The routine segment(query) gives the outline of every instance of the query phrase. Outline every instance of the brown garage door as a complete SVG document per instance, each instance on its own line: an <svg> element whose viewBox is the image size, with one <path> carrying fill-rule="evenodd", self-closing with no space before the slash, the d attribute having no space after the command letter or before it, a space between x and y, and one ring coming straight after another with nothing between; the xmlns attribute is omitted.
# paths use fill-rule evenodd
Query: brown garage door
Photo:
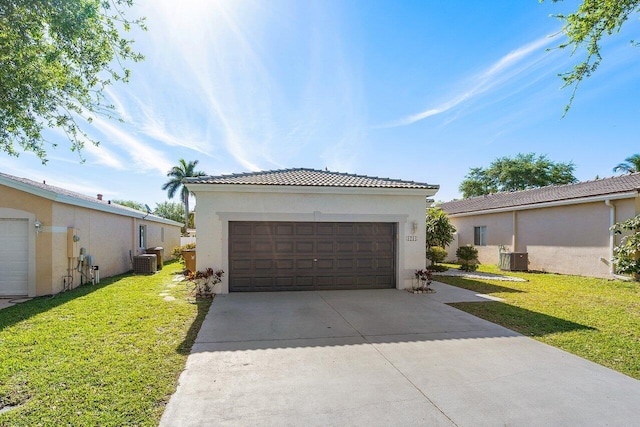
<svg viewBox="0 0 640 427"><path fill-rule="evenodd" d="M395 288L395 242L396 228L394 223L321 223L299 222L229 222L229 291L268 291Z"/></svg>

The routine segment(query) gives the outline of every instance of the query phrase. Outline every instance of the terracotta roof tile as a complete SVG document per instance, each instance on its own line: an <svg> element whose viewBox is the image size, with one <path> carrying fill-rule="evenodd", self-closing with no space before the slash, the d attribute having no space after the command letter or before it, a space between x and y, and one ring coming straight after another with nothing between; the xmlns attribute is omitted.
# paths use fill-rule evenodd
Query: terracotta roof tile
<svg viewBox="0 0 640 427"><path fill-rule="evenodd" d="M636 191L640 191L640 173L630 174L565 185L557 185L515 192L504 192L443 203L441 206L444 211L450 214L454 214L538 204L543 203L577 199Z"/></svg>
<svg viewBox="0 0 640 427"><path fill-rule="evenodd" d="M185 179L186 183L210 184L255 185L305 186L340 187L398 188L427 189L438 189L439 185L433 185L411 181L404 181L396 179L382 178L335 172L301 168L288 169L226 175L191 178Z"/></svg>

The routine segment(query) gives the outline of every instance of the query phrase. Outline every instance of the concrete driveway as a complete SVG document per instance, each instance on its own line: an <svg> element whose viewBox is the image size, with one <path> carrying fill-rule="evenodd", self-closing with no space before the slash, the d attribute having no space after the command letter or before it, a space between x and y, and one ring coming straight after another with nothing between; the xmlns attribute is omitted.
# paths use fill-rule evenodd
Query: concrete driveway
<svg viewBox="0 0 640 427"><path fill-rule="evenodd" d="M276 426L417 425L442 426L555 426L640 425L640 382L621 374L447 306L443 302L484 300L482 296L438 283L436 294L415 295L395 290L231 294L216 297L199 334L176 392L172 397L161 420L161 426L268 425Z"/></svg>

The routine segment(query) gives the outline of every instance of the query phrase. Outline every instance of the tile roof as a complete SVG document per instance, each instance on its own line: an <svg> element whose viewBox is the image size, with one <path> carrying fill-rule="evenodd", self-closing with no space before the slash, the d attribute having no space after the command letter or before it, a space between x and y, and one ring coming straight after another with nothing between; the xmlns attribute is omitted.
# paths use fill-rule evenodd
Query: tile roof
<svg viewBox="0 0 640 427"><path fill-rule="evenodd" d="M99 208L128 216L138 217L142 215L149 220L170 223L175 222L152 214L146 215L146 213L132 208L114 203L109 200L100 200L94 197L64 189L64 188L54 186L24 178L14 176L0 172L0 184L8 184L12 181L20 185L9 185L12 187L23 190L36 189L41 190L39 194L48 193L49 199L61 202L65 202L60 196L67 200L74 199Z"/></svg>
<svg viewBox="0 0 640 427"><path fill-rule="evenodd" d="M352 174L301 168L288 169L226 175L191 178L186 179L185 183L206 184L258 185L301 186L326 187L353 187L386 188L433 189L438 189L439 185L433 185L411 181L406 181L395 179L374 177Z"/></svg>
<svg viewBox="0 0 640 427"><path fill-rule="evenodd" d="M450 214L456 214L488 210L514 207L569 200L577 200L592 197L640 191L640 172L638 173L630 174L565 185L557 185L528 190L513 192L504 192L443 203L441 206L444 211Z"/></svg>

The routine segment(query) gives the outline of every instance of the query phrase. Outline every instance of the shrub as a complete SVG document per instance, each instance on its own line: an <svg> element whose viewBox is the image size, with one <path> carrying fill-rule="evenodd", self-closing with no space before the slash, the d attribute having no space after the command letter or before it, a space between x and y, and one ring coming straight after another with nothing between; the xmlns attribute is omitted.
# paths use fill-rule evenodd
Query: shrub
<svg viewBox="0 0 640 427"><path fill-rule="evenodd" d="M427 268L433 272L444 272L448 270L449 268L445 266L441 265L437 265L435 264L430 266Z"/></svg>
<svg viewBox="0 0 640 427"><path fill-rule="evenodd" d="M224 270L215 270L211 268L204 270L193 272L189 272L186 277L187 284L190 288L190 292L194 297L207 298L212 298L214 294L214 286L222 281L222 278L224 274Z"/></svg>
<svg viewBox="0 0 640 427"><path fill-rule="evenodd" d="M617 224L611 228L616 234L621 234L627 232L631 232L631 234L625 235L622 239L620 243L615 249L616 254L613 260L617 273L634 275L636 279L640 279L640 214L623 222Z"/></svg>
<svg viewBox="0 0 640 427"><path fill-rule="evenodd" d="M478 267L478 265L474 263L462 263L460 266L460 270L465 271L470 271L468 272L476 271Z"/></svg>
<svg viewBox="0 0 640 427"><path fill-rule="evenodd" d="M171 253L173 258L181 261L182 263L184 260L182 253L183 250L193 249L197 248L195 243L191 243L181 246L177 246L173 248Z"/></svg>
<svg viewBox="0 0 640 427"><path fill-rule="evenodd" d="M456 255L461 262L460 270L467 271L475 271L477 268L477 263L478 251L473 245L468 245L459 247L456 251Z"/></svg>
<svg viewBox="0 0 640 427"><path fill-rule="evenodd" d="M437 246L432 246L427 249L426 258L430 260L433 265L438 263L442 263L447 257L447 252L444 248Z"/></svg>

